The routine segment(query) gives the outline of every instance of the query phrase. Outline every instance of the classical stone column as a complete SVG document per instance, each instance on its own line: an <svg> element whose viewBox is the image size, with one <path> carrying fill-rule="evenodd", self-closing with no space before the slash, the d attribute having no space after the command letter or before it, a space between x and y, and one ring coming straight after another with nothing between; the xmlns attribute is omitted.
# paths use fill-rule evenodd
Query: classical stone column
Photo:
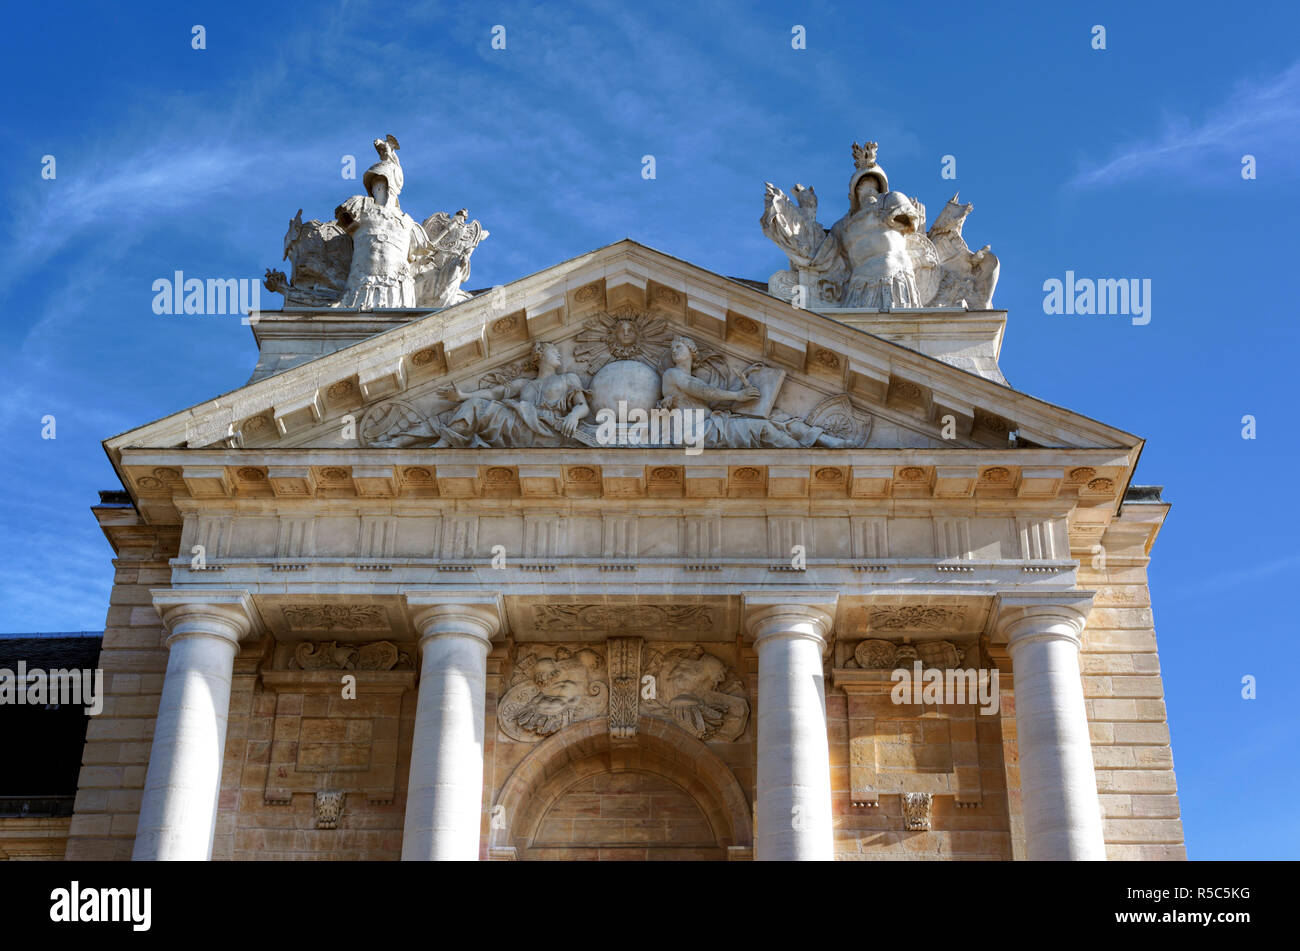
<svg viewBox="0 0 1300 951"><path fill-rule="evenodd" d="M1104 860L1106 856L1098 794L1078 656L1091 594L1002 596L996 637L1006 642L1014 670L1014 697L1027 856L1028 860Z"/></svg>
<svg viewBox="0 0 1300 951"><path fill-rule="evenodd" d="M760 603L747 598L747 625L759 658L757 713L757 784L755 854L756 860L831 860L833 856L833 831L830 771L823 669L823 657L832 623L831 614L810 603L795 600Z"/></svg>
<svg viewBox="0 0 1300 951"><path fill-rule="evenodd" d="M142 799L133 853L133 860L207 860L211 858L225 744L234 659L241 639L250 631L255 614L247 591L201 592L167 589L152 591L155 606L167 627L169 655Z"/></svg>
<svg viewBox="0 0 1300 951"><path fill-rule="evenodd" d="M499 613L493 601L436 603L430 598L408 596L422 652L420 681L409 778L402 853L402 860L478 860L483 804L485 686L491 638L499 628Z"/></svg>

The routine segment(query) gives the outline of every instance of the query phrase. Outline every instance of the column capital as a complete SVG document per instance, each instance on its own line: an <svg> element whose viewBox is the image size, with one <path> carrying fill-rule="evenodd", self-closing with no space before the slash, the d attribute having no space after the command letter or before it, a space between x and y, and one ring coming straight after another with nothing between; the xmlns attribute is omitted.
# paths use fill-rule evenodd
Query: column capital
<svg viewBox="0 0 1300 951"><path fill-rule="evenodd" d="M774 636L800 636L818 641L823 649L829 640L833 626L837 595L834 591L760 592L742 594L745 635L757 646L761 641Z"/></svg>
<svg viewBox="0 0 1300 951"><path fill-rule="evenodd" d="M1006 645L1010 650L1030 640L1055 639L1069 641L1077 648L1082 646L1082 635L1095 593L1091 591L1068 591L1064 592L1010 592L999 595L995 608L992 643L998 645Z"/></svg>
<svg viewBox="0 0 1300 951"><path fill-rule="evenodd" d="M492 638L504 629L504 611L500 596L478 592L459 592L433 593L405 593L404 598L421 645L429 638L440 636L469 636L483 641L490 649Z"/></svg>
<svg viewBox="0 0 1300 951"><path fill-rule="evenodd" d="M194 636L212 636L227 640L238 648L239 642L253 632L261 632L262 624L250 593L244 589L210 590L173 589L151 589L153 604L168 632L165 643L169 648L180 638Z"/></svg>

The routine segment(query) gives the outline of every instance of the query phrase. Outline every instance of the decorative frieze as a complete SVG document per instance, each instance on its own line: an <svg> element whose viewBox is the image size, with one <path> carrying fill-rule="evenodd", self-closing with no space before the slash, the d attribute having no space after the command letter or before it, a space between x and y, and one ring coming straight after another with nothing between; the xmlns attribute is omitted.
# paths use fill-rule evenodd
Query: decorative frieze
<svg viewBox="0 0 1300 951"><path fill-rule="evenodd" d="M541 604L533 607L533 625L541 631L610 630L657 630L672 629L685 630L711 628L714 624L712 608L700 605L655 605L643 604L615 605L597 603L593 604Z"/></svg>
<svg viewBox="0 0 1300 951"><path fill-rule="evenodd" d="M909 669L918 661L927 669L954 669L959 667L966 653L966 649L946 640L920 642L916 644L897 644L883 639L866 639L859 642L854 649L853 661L857 667L867 670L892 670L900 668Z"/></svg>
<svg viewBox="0 0 1300 951"><path fill-rule="evenodd" d="M636 736L638 716L647 715L671 721L696 738L706 741L733 742L744 733L751 712L745 689L730 664L701 645L647 647L641 637L616 637L606 640L604 656L596 649L574 645L531 645L518 648L509 685L498 706L498 724L503 734L519 742L534 743L574 723L607 715L612 739L629 740Z"/></svg>
<svg viewBox="0 0 1300 951"><path fill-rule="evenodd" d="M905 605L874 607L868 611L868 621L870 630L887 630L891 631L918 630L930 631L939 630L948 630L958 626L965 620L965 607L946 607L930 605Z"/></svg>
<svg viewBox="0 0 1300 951"><path fill-rule="evenodd" d="M289 669L316 670L326 669L345 670L415 670L411 654L401 650L389 640L360 645L340 644L336 641L323 642L302 642L297 645L289 662Z"/></svg>
<svg viewBox="0 0 1300 951"><path fill-rule="evenodd" d="M390 626L387 613L383 606L375 604L350 605L346 604L311 604L285 604L280 606L280 610L290 631L325 631L342 630L353 632L372 630L388 630Z"/></svg>

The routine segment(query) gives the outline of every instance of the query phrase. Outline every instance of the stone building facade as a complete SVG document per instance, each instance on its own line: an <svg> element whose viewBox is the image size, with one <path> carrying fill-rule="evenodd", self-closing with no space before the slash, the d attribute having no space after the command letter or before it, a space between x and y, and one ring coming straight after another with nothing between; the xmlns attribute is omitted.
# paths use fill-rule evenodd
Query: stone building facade
<svg viewBox="0 0 1300 951"><path fill-rule="evenodd" d="M107 442L131 502L93 509L118 557L101 661L109 686L105 711L89 725L67 858L604 859L1172 858L1184 851L1145 565L1167 509L1156 491L1130 488L1141 439L1017 392L994 377L1005 312L955 310L818 315L626 240L437 313L265 313L255 329L263 354L253 381L241 389ZM790 407L806 420L825 402L868 436L855 448L704 448L622 445L573 448L414 447L385 444L417 427L421 401L449 379L481 381L529 357L537 340L554 342L570 366L601 333L624 350L684 333L732 361L781 368ZM894 703L894 669L998 671L998 703Z"/></svg>
<svg viewBox="0 0 1300 951"><path fill-rule="evenodd" d="M458 290L483 229L461 212L416 223L395 204L403 176L389 135L360 195L341 206L335 223L293 221L285 243L295 274L268 273L287 305L254 321L260 361L245 386L105 442L126 493L93 509L117 556L101 657L109 697L89 726L66 852L68 859L1156 859L1185 857L1147 577L1151 548L1168 510L1157 489L1132 486L1141 438L1011 389L998 363L1007 314L991 307L998 260L965 247L956 197L926 235L924 205L890 190L871 143L855 147L850 212L830 230L816 224L812 189L796 188L798 206L771 185L762 227L791 260L767 285L729 279L626 240L481 294Z"/></svg>

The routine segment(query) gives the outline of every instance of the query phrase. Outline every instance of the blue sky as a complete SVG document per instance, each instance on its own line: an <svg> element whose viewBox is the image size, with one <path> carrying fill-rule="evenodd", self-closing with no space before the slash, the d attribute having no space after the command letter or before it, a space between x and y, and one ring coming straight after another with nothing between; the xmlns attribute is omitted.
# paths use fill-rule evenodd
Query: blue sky
<svg viewBox="0 0 1300 951"><path fill-rule="evenodd" d="M1286 400L1297 349L1293 204L1300 200L1300 16L1290 4L929 4L743 4L322 4L223 4L27 5L13 13L5 36L0 271L4 516L0 526L0 632L102 629L111 579L110 550L88 510L99 489L118 487L100 440L241 385L257 358L250 331L234 317L156 317L151 282L172 274L256 278L280 261L285 224L297 209L322 218L356 187L339 176L342 155L370 164L374 136L396 133L408 178L402 204L418 217L466 206L492 233L475 255L470 287L494 286L627 236L722 274L764 279L784 261L758 229L764 182L814 184L828 225L844 211L852 141L876 140L892 184L937 210L955 189L976 206L965 231L973 248L989 242L1003 263L995 304L1010 311L1002 368L1015 387L1147 438L1136 482L1162 484L1174 508L1154 551L1152 589L1189 853L1194 858L1300 857L1300 817L1285 802L1298 780L1294 678L1285 672L1297 627L1284 587L1299 567L1293 502L1282 489L1297 457ZM1150 278L1153 320L1044 315L1042 283L1071 269L1080 276ZM1258 677L1258 700L1241 699L1241 677ZM940 178L942 155L957 157L957 181ZM1241 439L1242 415L1257 416L1258 439ZM1242 179L1242 155L1255 155L1259 177ZM191 49L192 25L206 27L206 50ZM806 27L807 50L791 49L793 25ZM57 439L40 438L44 415L57 417ZM490 48L495 24L506 26L506 50ZM644 154L655 155L657 179L641 178ZM56 156L57 178L40 177L45 154ZM1090 45L1095 24L1107 28L1104 52Z"/></svg>

